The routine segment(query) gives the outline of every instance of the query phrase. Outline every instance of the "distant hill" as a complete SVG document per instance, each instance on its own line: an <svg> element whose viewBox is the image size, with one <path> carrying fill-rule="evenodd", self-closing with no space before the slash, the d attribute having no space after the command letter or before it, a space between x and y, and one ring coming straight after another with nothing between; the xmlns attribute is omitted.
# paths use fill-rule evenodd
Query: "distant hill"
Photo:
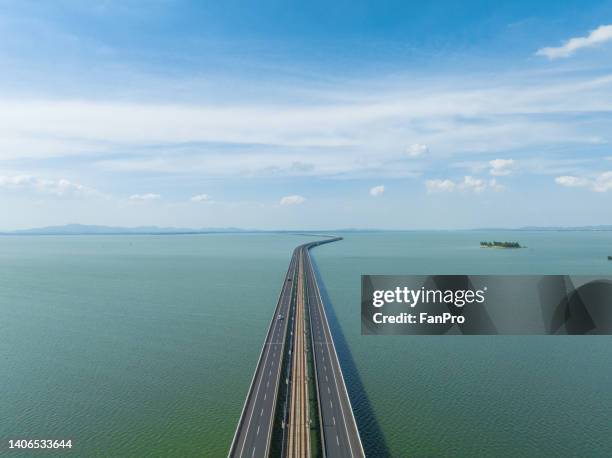
<svg viewBox="0 0 612 458"><path fill-rule="evenodd" d="M475 231L552 231L612 231L612 225L599 225L597 226L578 226L574 227L568 226L528 226L516 228L506 228L502 227L486 228L482 228L472 229Z"/></svg>
<svg viewBox="0 0 612 458"><path fill-rule="evenodd" d="M325 233L376 232L412 232L412 230L361 229L357 228L303 230L299 231L293 230L267 230L245 229L232 227L208 228L186 228L149 226L127 227L75 224L66 224L68 225L55 226L0 232L0 235L119 235L123 235L188 234L224 233L266 232L271 233L302 233L306 235L317 235ZM612 225L602 225L598 226L566 227L544 227L530 226L518 228L480 228L471 230L478 231L612 231Z"/></svg>
<svg viewBox="0 0 612 458"><path fill-rule="evenodd" d="M192 228L161 227L153 226L129 227L120 227L76 224L69 224L61 226L53 226L12 231L0 233L3 235L110 235L133 234L189 234L200 233L223 232L243 232L244 230L237 228L200 228L196 229Z"/></svg>
<svg viewBox="0 0 612 458"><path fill-rule="evenodd" d="M596 226L589 226L567 227L545 227L529 226L520 228L519 230L530 231L612 231L612 225L600 225Z"/></svg>

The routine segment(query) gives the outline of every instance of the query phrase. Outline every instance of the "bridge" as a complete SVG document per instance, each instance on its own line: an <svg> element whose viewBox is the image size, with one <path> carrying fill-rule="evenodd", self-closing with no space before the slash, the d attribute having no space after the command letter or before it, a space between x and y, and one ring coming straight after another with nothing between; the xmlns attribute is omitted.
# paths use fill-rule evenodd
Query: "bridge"
<svg viewBox="0 0 612 458"><path fill-rule="evenodd" d="M276 456L291 458L318 456L333 458L340 457L356 458L365 456L324 307L310 253L310 249L325 243L340 241L340 236L301 245L294 250L266 336L229 452L228 458L254 458Z"/></svg>

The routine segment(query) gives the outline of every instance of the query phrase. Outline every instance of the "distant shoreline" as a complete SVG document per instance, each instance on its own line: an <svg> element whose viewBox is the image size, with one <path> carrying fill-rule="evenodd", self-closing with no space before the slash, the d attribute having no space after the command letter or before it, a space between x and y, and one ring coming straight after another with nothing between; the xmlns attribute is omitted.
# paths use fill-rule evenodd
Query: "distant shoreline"
<svg viewBox="0 0 612 458"><path fill-rule="evenodd" d="M55 235L138 235L192 235L215 234L290 234L319 235L323 233L391 233L422 232L608 232L612 231L612 226L605 225L599 226L569 227L533 227L511 228L486 228L464 229L365 229L349 228L304 230L272 229L268 230L260 229L224 228L179 228L150 226L136 227L121 227L72 224L61 226L55 226L0 232L0 236Z"/></svg>

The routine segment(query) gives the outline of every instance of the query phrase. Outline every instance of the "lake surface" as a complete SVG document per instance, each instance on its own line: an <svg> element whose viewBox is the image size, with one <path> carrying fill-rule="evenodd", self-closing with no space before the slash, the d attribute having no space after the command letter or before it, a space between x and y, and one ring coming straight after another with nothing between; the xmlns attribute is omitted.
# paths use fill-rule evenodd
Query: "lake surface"
<svg viewBox="0 0 612 458"><path fill-rule="evenodd" d="M212 234L181 236L134 236L0 237L0 438L71 438L78 456L226 456L293 247L313 237L282 234ZM612 410L612 337L360 336L360 274L443 274L542 273L612 275L612 263L605 259L612 251L612 232L512 232L409 232L405 233L347 233L343 241L315 248L313 254L332 302L332 326L367 452L376 455L552 456L577 455L612 456L610 421ZM522 250L488 250L477 247L481 240L517 240L530 248Z"/></svg>

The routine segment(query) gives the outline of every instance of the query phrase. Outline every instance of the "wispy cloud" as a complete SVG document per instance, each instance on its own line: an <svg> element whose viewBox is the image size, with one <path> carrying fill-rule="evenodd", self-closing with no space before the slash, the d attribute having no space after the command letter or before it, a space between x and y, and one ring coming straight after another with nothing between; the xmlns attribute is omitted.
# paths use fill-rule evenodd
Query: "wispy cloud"
<svg viewBox="0 0 612 458"><path fill-rule="evenodd" d="M407 149L407 155L410 157L418 157L423 155L428 152L429 149L428 149L427 145L417 143L410 145Z"/></svg>
<svg viewBox="0 0 612 458"><path fill-rule="evenodd" d="M151 193L146 193L144 194L134 194L130 196L129 195L129 200L134 201L150 201L157 200L161 198L161 194Z"/></svg>
<svg viewBox="0 0 612 458"><path fill-rule="evenodd" d="M612 190L612 171L611 171L600 174L594 181L592 189L596 192L606 192Z"/></svg>
<svg viewBox="0 0 612 458"><path fill-rule="evenodd" d="M457 182L450 179L439 180L441 179L427 180L425 184L428 193L450 192L457 191L468 191L476 193L481 193L487 190L497 191L496 192L506 189L495 180L496 179L487 180L470 176L464 176L462 180Z"/></svg>
<svg viewBox="0 0 612 458"><path fill-rule="evenodd" d="M193 202L210 202L211 200L209 195L205 194L199 194L191 197L190 200Z"/></svg>
<svg viewBox="0 0 612 458"><path fill-rule="evenodd" d="M595 192L603 193L612 190L612 171L608 171L599 174L593 177L575 176L560 176L555 178L555 182L560 185L566 187L585 187L590 189Z"/></svg>
<svg viewBox="0 0 612 458"><path fill-rule="evenodd" d="M589 180L585 178L573 176L560 176L555 178L555 182L561 186L570 187L583 187L589 185Z"/></svg>
<svg viewBox="0 0 612 458"><path fill-rule="evenodd" d="M496 179L491 179L488 184L489 188L496 192L500 192L505 190L506 188L505 186L499 183L498 183Z"/></svg>
<svg viewBox="0 0 612 458"><path fill-rule="evenodd" d="M33 176L24 175L5 176L0 176L0 188L19 190L31 190L60 197L71 196L94 196L92 195L102 196L102 194L93 188L85 186L81 184L73 182L63 178L57 180L49 179L45 179Z"/></svg>
<svg viewBox="0 0 612 458"><path fill-rule="evenodd" d="M471 176L465 176L462 182L458 185L458 189L468 190L479 193L484 191L488 187L485 181L481 179L475 178Z"/></svg>
<svg viewBox="0 0 612 458"><path fill-rule="evenodd" d="M437 179L427 180L425 183L428 193L449 192L453 191L457 187L454 181L447 179L443 180Z"/></svg>
<svg viewBox="0 0 612 458"><path fill-rule="evenodd" d="M304 203L306 200L303 196L297 195L289 195L291 196L286 196L281 198L280 203L280 205L284 206L297 205Z"/></svg>
<svg viewBox="0 0 612 458"><path fill-rule="evenodd" d="M0 104L0 160L53 159L77 157L103 170L127 172L174 173L196 173L202 176L328 176L332 177L409 176L422 172L424 165L451 156L459 156L466 160L472 155L494 154L520 149L533 149L556 144L591 144L592 138L605 136L596 119L609 111L608 101L612 95L612 75L568 80L530 76L497 79L495 83L483 78L467 88L465 81L449 80L443 84L413 88L399 87L363 93L357 91L345 95L342 102L326 103L251 102L243 105L228 102L218 105L201 105L60 100L2 100ZM591 121L576 123L575 116L586 113ZM406 147L406 138L417 138L421 141ZM331 95L342 89L329 87Z"/></svg>
<svg viewBox="0 0 612 458"><path fill-rule="evenodd" d="M606 218L599 208L608 196L567 191L554 184L604 192L610 188L606 144L610 139L612 72L609 60L612 25L607 19L576 32L575 7L559 6L554 16L537 14L519 27L505 28L511 18L481 8L470 21L431 31L431 14L419 8L410 13L412 28L384 34L338 10L342 30L331 25L319 43L274 27L263 27L255 43L250 28L235 29L243 10L181 7L164 1L143 9L104 2L104 6L64 6L49 14L38 6L8 6L0 21L0 42L6 42L0 60L0 171L4 176L0 191L5 218L24 224L31 219L97 219L139 223L183 222L190 227L216 221L223 225L281 227L290 221L282 216L294 212L293 225L371 225L373 220L359 211L363 199L370 200L375 210L400 212L388 225L442 224L439 211L458 215L453 225L477 224L473 205L491 205L492 211L480 212L483 219L521 225L540 219L568 218L561 207L547 204L549 186L580 206L585 217ZM116 198L98 202L68 196L90 196L98 192L79 183L88 183L112 192ZM457 193L436 209L420 198L427 192ZM259 11L255 22L273 25L277 6ZM169 14L180 19L183 34L172 33L172 27L158 27ZM406 195L420 216L416 224L400 209ZM502 56L496 50L518 37L521 44ZM548 60L573 55L585 58L551 65ZM505 186L511 189L502 200L487 196ZM146 33L152 27L159 29L153 47ZM127 40L116 41L117 27L125 29ZM403 12L395 8L386 20L396 21ZM477 33L486 22L496 34ZM598 8L585 4L585 14L593 16ZM96 26L87 30L74 26L85 21ZM405 52L405 46L417 46L421 53ZM469 40L456 40L458 27ZM340 39L349 46L333 46Z"/></svg>
<svg viewBox="0 0 612 458"><path fill-rule="evenodd" d="M571 38L558 47L547 47L539 49L535 54L539 56L544 56L551 60L554 59L570 57L577 51L584 48L589 48L612 40L612 25L603 25L591 31L587 36Z"/></svg>
<svg viewBox="0 0 612 458"><path fill-rule="evenodd" d="M491 165L490 174L494 176L506 176L512 174L512 168L514 165L514 160L510 159L496 159L489 162L489 165Z"/></svg>
<svg viewBox="0 0 612 458"><path fill-rule="evenodd" d="M377 197L383 195L385 191L385 186L383 185L379 185L371 188L369 192L371 196Z"/></svg>

